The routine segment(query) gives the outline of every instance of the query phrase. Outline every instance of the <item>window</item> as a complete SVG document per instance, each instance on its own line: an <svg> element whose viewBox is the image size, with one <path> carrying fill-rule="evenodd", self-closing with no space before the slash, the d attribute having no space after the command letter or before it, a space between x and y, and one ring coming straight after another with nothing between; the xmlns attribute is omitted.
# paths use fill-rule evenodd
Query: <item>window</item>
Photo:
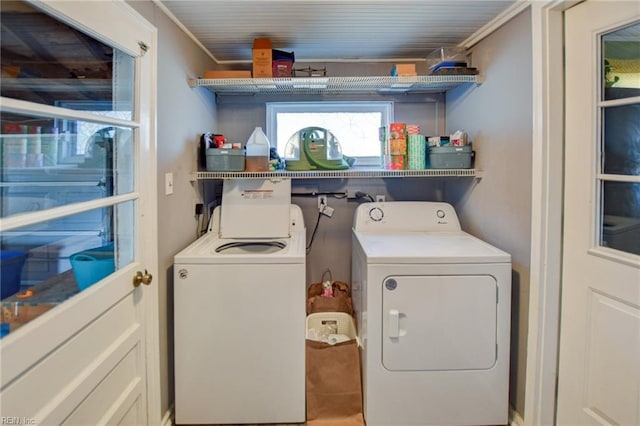
<svg viewBox="0 0 640 426"><path fill-rule="evenodd" d="M0 13L1 25L0 35L2 71L0 90L0 266L2 271L0 296L4 317L0 337L85 289L87 285L135 262L136 212L138 204L137 160L141 126L135 115L145 115L134 108L139 102L137 69L149 67L148 63L136 57L138 42L118 43L129 50L116 48L61 21L65 14L49 14L50 7L23 2L3 2Z"/></svg>
<svg viewBox="0 0 640 426"><path fill-rule="evenodd" d="M640 100L640 52L637 34L640 30L640 22L602 35L600 77L599 128L600 160L598 166L597 183L599 227L599 244L620 251L640 255L640 139L639 134Z"/></svg>
<svg viewBox="0 0 640 426"><path fill-rule="evenodd" d="M357 158L357 166L379 166L381 157L381 144L379 140L379 128L393 122L393 102L278 102L276 103L267 103L267 121L268 137L272 145L276 146L279 155L285 159L285 148L290 137L299 130L306 127L313 126L326 128L334 134L340 143L344 155Z"/></svg>

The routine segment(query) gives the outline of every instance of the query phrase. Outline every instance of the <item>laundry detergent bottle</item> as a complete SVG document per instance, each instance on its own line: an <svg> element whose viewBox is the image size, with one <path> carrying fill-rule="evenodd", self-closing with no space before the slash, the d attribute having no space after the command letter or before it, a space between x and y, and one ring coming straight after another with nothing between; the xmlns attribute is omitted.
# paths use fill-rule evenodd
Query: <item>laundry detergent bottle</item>
<svg viewBox="0 0 640 426"><path fill-rule="evenodd" d="M261 127L256 127L246 143L246 152L245 171L254 172L269 171L269 160L270 144L268 139Z"/></svg>

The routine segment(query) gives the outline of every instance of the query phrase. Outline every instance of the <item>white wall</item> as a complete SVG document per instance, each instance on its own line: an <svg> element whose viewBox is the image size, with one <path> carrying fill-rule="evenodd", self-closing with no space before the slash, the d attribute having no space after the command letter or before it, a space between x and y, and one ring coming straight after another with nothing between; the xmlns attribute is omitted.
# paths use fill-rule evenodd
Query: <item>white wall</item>
<svg viewBox="0 0 640 426"><path fill-rule="evenodd" d="M528 9L472 48L472 62L486 78L483 84L475 88L459 88L449 92L446 101L446 118L448 130L463 129L468 132L476 152L475 167L483 171L483 177L473 190L463 194L458 189L447 192L447 197L455 199L464 229L511 254L513 267L510 402L519 414L524 415L524 402L529 296L531 209L531 175L533 118L532 103L532 47L530 13Z"/></svg>
<svg viewBox="0 0 640 426"><path fill-rule="evenodd" d="M213 61L189 38L151 1L129 1L130 5L158 28L157 150L158 208L158 248L160 277L153 284L159 286L161 387L161 417L173 404L173 313L172 309L173 291L173 256L196 238L196 221L194 217L194 200L200 196L189 179L189 174L196 169L196 144L200 134L216 126L216 109L213 95L207 90L190 88L186 82L189 77L194 78L202 74L204 70L214 68ZM164 195L164 175L169 172L173 173L174 191L173 195Z"/></svg>

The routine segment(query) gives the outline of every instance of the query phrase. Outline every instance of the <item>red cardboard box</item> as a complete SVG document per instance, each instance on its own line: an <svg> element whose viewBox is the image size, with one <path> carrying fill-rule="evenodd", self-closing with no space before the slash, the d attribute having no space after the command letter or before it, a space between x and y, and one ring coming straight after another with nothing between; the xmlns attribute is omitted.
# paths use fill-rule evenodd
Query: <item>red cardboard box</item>
<svg viewBox="0 0 640 426"><path fill-rule="evenodd" d="M272 63L272 71L273 77L291 77L293 73L293 62L286 60L273 60Z"/></svg>

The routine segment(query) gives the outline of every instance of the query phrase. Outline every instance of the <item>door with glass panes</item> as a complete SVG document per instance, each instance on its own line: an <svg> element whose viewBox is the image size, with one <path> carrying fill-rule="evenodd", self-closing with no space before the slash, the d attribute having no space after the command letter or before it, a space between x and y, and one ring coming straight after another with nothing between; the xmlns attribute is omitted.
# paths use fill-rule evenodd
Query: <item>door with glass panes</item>
<svg viewBox="0 0 640 426"><path fill-rule="evenodd" d="M565 15L566 67L565 203L561 321L557 410L557 425L640 424L640 259L640 2L586 1L568 10Z"/></svg>
<svg viewBox="0 0 640 426"><path fill-rule="evenodd" d="M123 2L1 2L2 80L0 86L0 240L2 325L0 343L0 407L2 419L17 424L159 424L157 314L157 290L152 281L157 272L155 201L154 117L155 29Z"/></svg>

